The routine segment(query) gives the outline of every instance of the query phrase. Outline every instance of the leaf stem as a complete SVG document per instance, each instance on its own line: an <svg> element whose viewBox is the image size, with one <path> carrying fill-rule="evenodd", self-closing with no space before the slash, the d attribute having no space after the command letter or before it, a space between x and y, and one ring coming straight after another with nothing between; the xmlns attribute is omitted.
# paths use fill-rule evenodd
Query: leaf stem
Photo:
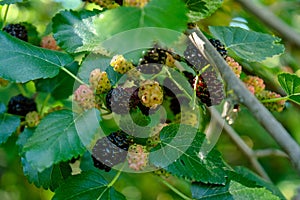
<svg viewBox="0 0 300 200"><path fill-rule="evenodd" d="M6 20L7 18L10 5L11 4L8 4L5 10L5 12L3 20L3 24L1 30L5 27L6 23Z"/></svg>
<svg viewBox="0 0 300 200"><path fill-rule="evenodd" d="M17 82L17 86L20 93L24 96L25 96L26 92L22 84L18 83Z"/></svg>
<svg viewBox="0 0 300 200"><path fill-rule="evenodd" d="M192 200L194 199L187 196L180 191L164 179L161 177L160 178L162 183L169 188L179 196L183 199L186 200Z"/></svg>
<svg viewBox="0 0 300 200"><path fill-rule="evenodd" d="M284 100L288 100L289 98L289 96L287 96L283 97L275 98L262 100L259 102L263 103L267 103L276 102Z"/></svg>
<svg viewBox="0 0 300 200"><path fill-rule="evenodd" d="M107 186L108 188L113 186L120 176L124 167L125 167L125 163L124 163L120 170L118 172L112 180Z"/></svg>
<svg viewBox="0 0 300 200"><path fill-rule="evenodd" d="M51 93L49 93L46 97L44 101L43 102L42 106L40 110L40 113L38 114L42 115L45 105L46 105L51 97Z"/></svg>
<svg viewBox="0 0 300 200"><path fill-rule="evenodd" d="M88 84L85 83L71 72L67 69L65 67L61 67L61 69L73 78L78 82L81 84L86 85Z"/></svg>

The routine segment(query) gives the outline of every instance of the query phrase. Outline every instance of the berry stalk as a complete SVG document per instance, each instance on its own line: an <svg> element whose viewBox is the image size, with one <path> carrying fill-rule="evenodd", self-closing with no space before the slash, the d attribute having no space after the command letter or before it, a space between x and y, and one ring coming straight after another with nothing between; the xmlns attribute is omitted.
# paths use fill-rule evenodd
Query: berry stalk
<svg viewBox="0 0 300 200"><path fill-rule="evenodd" d="M8 4L5 10L5 12L3 20L3 24L1 29L3 29L4 28L6 24L6 20L7 18L10 5L11 4Z"/></svg>
<svg viewBox="0 0 300 200"><path fill-rule="evenodd" d="M186 200L193 200L193 199L187 196L180 191L164 179L161 177L160 178L162 183L169 188L175 193L183 199Z"/></svg>
<svg viewBox="0 0 300 200"><path fill-rule="evenodd" d="M88 85L85 83L80 79L72 73L67 69L65 67L61 67L61 69L73 78L78 82L83 85Z"/></svg>

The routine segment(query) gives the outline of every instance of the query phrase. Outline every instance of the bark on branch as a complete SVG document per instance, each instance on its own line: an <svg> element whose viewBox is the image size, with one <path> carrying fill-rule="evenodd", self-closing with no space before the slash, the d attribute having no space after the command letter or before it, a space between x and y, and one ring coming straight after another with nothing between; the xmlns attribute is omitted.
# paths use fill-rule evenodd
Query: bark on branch
<svg viewBox="0 0 300 200"><path fill-rule="evenodd" d="M257 120L269 133L274 139L288 155L295 168L300 175L300 147L292 137L267 109L260 103L257 99L244 85L236 76L229 67L225 61L210 43L200 30L196 27L197 28L187 30L188 35L195 32L198 37L205 43L205 52L208 60L212 65L218 69L228 88L234 92L237 96L240 102L246 106L252 114Z"/></svg>

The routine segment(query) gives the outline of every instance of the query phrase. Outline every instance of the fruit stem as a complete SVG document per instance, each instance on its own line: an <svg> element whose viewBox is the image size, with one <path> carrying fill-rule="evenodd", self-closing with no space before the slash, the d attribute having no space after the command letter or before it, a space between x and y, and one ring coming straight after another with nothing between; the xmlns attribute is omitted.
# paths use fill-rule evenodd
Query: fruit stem
<svg viewBox="0 0 300 200"><path fill-rule="evenodd" d="M121 170L120 168L118 172L113 179L107 186L107 188L112 187L118 179L120 176L124 167L125 167L125 162L122 167L121 166Z"/></svg>
<svg viewBox="0 0 300 200"><path fill-rule="evenodd" d="M1 30L5 27L6 23L6 20L7 18L10 5L11 4L8 4L5 10L5 12L3 20L3 24Z"/></svg>
<svg viewBox="0 0 300 200"><path fill-rule="evenodd" d="M160 178L162 183L169 188L175 193L183 199L186 200L193 200L193 198L190 198L184 194L168 182L164 179L161 177Z"/></svg>
<svg viewBox="0 0 300 200"><path fill-rule="evenodd" d="M45 106L48 102L51 97L51 93L49 93L46 97L41 107L40 111L39 115L40 114L41 117L43 112L43 111L45 107Z"/></svg>
<svg viewBox="0 0 300 200"><path fill-rule="evenodd" d="M85 83L80 79L72 73L67 69L65 67L61 67L61 69L73 78L81 84L86 85L88 84Z"/></svg>
<svg viewBox="0 0 300 200"><path fill-rule="evenodd" d="M17 84L18 89L23 96L26 96L26 92L22 84L18 83Z"/></svg>
<svg viewBox="0 0 300 200"><path fill-rule="evenodd" d="M261 103L267 103L276 102L284 100L288 100L289 98L289 96L285 96L285 97L274 98L270 99L261 100Z"/></svg>
<svg viewBox="0 0 300 200"><path fill-rule="evenodd" d="M197 84L199 80L199 76L197 74L194 84L193 91L193 95L192 100L193 98L193 104L192 109L195 110L197 95L196 97Z"/></svg>

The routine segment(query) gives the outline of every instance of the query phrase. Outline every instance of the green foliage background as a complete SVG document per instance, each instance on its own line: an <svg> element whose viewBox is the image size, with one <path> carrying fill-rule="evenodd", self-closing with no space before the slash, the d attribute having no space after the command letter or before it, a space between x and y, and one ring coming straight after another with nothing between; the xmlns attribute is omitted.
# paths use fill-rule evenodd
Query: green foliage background
<svg viewBox="0 0 300 200"><path fill-rule="evenodd" d="M50 199L54 194L48 190L38 189L29 183L23 174L21 166L21 161L18 156L19 150L15 146L16 136L9 138L6 144L2 145L0 149L0 196L3 200L16 199ZM54 1L44 0L33 0L11 6L11 10L8 16L7 21L12 23L25 21L31 23L36 27L40 37L51 32L51 19L55 14L64 9L77 9L84 5L80 0L58 0ZM159 196L161 200L181 199L167 188L159 184L155 177L147 175L127 174L121 177L115 188L127 195L127 199L135 199L152 200ZM227 26L230 24L234 24L244 27L248 27L254 31L268 33L272 33L269 29L252 16L242 9L235 1L225 0L221 8L211 16L205 19L200 20L198 24L203 30L209 31L209 26ZM299 73L300 51L287 43L286 44L287 53L281 56L264 61L262 66L255 63L248 65L244 65L247 71L262 75L268 84L267 87L274 89L278 89L278 83L273 81L275 76L283 69L279 66L287 66L294 71ZM252 117L246 109L242 107L238 117L233 126L250 147L254 149L261 149L273 147L278 147L271 137L264 130ZM271 157L267 157L260 160L273 181L287 197L292 197L295 187L300 184L299 177L293 169L289 162L286 158ZM262 3L268 6L274 12L294 28L300 31L299 20L296 16L300 14L299 9L295 9L298 1L268 0L261 0ZM251 168L251 164L224 133L219 140L217 147L227 162L234 166L242 165ZM300 129L299 122L300 116L299 107L289 103L285 111L279 114L274 113L278 119L296 139L300 143ZM0 90L0 101L6 105L10 97L19 93L19 88L17 84L12 84L9 89L4 92ZM186 194L189 194L189 184L179 179L173 179L173 184ZM32 83L28 82L25 88L26 92L33 94L34 90ZM1 7L1 15L3 20L5 7ZM112 178L115 172L114 171L107 174L108 178ZM41 103L44 97L43 93L37 101ZM51 98L50 103L57 104L56 100ZM26 77L19 82L26 82ZM238 184L233 187L239 188ZM92 10L93 6L88 7Z"/></svg>

